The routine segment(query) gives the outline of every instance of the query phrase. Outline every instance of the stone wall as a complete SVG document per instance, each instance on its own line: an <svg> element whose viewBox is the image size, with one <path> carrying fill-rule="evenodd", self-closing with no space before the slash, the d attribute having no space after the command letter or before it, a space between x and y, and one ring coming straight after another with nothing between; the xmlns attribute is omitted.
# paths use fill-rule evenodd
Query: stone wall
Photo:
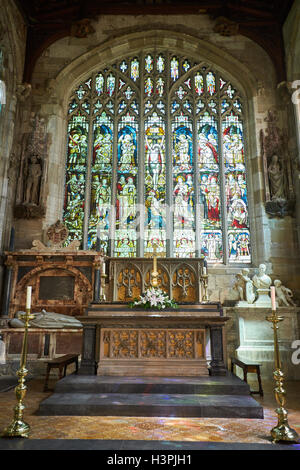
<svg viewBox="0 0 300 470"><path fill-rule="evenodd" d="M294 180L295 190L297 197L296 213L297 217L297 236L300 244L300 31L299 27L300 21L300 3L295 1L283 28L283 34L285 46L287 79L287 84L289 91L289 97L290 105L292 108L289 117L289 127L294 130L296 137L291 143L294 162Z"/></svg>
<svg viewBox="0 0 300 470"><path fill-rule="evenodd" d="M224 71L247 97L246 122L249 194L249 207L251 222L253 257L253 270L262 262L266 263L269 271L282 280L284 284L295 290L299 289L300 282L299 257L299 246L296 219L290 216L282 218L269 218L265 210L265 187L260 142L260 131L266 128L265 118L269 109L276 109L278 114L278 126L289 133L289 144L291 153L295 147L295 134L293 129L287 129L288 117L290 110L284 103L282 95L278 92L274 67L270 58L262 48L249 39L240 35L225 37L213 32L214 22L208 15L164 16L122 16L113 15L101 17L91 23L95 32L85 38L66 37L57 41L48 47L36 63L32 78L32 101L24 103L25 118L20 133L28 131L30 111L37 113L45 119L46 131L49 135L49 144L45 161L47 168L47 179L45 197L46 214L44 218L27 220L21 219L15 220L16 234L16 249L30 248L33 237L44 241L44 230L62 216L67 127L66 112L69 95L76 85L92 71L96 70L106 63L148 47L167 48L193 57L197 60L205 59L219 69ZM229 300L235 297L232 287L235 274L241 269L234 266L229 268L210 266L209 290L212 300Z"/></svg>
<svg viewBox="0 0 300 470"><path fill-rule="evenodd" d="M13 210L14 198L16 187L16 176L21 150L19 137L21 128L23 103L22 100L26 99L26 93L27 87L22 85L22 80L25 56L26 34L26 27L23 18L12 0L2 0L0 12L0 49L3 55L3 61L0 67L0 79L5 83L6 93L5 103L1 105L0 120L0 147L1 151L0 156L0 257L4 249L8 248L11 227L13 222ZM1 256L0 271L0 298L3 272L2 258Z"/></svg>

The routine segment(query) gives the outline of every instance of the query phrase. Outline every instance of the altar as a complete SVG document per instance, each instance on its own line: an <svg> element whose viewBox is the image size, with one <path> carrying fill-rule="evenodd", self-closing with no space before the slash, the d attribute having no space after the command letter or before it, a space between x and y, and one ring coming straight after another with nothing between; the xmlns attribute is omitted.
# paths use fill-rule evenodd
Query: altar
<svg viewBox="0 0 300 470"><path fill-rule="evenodd" d="M129 309L127 304L113 303L92 304L87 310L85 316L77 317L83 325L83 344L80 374L88 375L95 374L103 376L107 375L124 376L189 376L226 375L225 359L224 327L228 318L223 316L221 305L217 303L199 304L180 304L178 310L160 311L147 311L139 309Z"/></svg>

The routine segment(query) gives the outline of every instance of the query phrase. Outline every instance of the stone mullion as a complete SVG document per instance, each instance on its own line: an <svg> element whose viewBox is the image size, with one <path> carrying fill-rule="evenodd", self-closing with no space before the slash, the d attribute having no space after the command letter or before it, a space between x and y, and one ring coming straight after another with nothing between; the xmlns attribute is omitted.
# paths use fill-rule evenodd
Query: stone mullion
<svg viewBox="0 0 300 470"><path fill-rule="evenodd" d="M171 93L169 92L170 86L170 56L168 53L166 56L166 88L167 92L166 101L166 134L167 138L165 138L166 150L165 148L166 162L166 257L174 257L174 249L173 240L174 236L173 223L173 209L171 210L173 206L173 175L172 152L172 129L171 106Z"/></svg>
<svg viewBox="0 0 300 470"><path fill-rule="evenodd" d="M140 71L140 84L139 91L140 89L139 106L139 135L138 168L137 181L138 185L137 190L138 195L137 200L139 211L137 212L137 216L139 219L139 223L137 227L137 237L136 252L137 256L142 257L144 256L144 239L145 223L144 225L145 217L145 177L144 179L145 171L145 124L144 109L145 99L143 91L144 75L144 65L143 56L140 56L140 63L141 64Z"/></svg>
<svg viewBox="0 0 300 470"><path fill-rule="evenodd" d="M219 95L218 100L218 121L217 119L218 127L218 137L219 159L219 167L220 189L221 215L222 232L223 250L223 262L226 266L229 260L228 239L228 233L227 210L226 198L225 187L226 182L225 179L225 167L223 147L223 136L222 127L223 119L221 107L221 100L220 96L221 92L218 91ZM219 76L218 79L219 84Z"/></svg>
<svg viewBox="0 0 300 470"><path fill-rule="evenodd" d="M249 239L250 241L249 245L250 253L250 261L253 262L253 250L254 246L252 243L252 233L254 233L251 229L253 217L250 217L250 214L254 214L252 200L250 200L249 195L252 193L249 190L250 179L248 176L250 173L250 140L248 136L248 128L245 122L245 101L241 97L238 91L238 97L240 100L242 108L242 112L240 114L239 118L242 124L243 134L244 163L245 169L244 174L244 178L246 183L247 193L247 200L248 222Z"/></svg>
<svg viewBox="0 0 300 470"><path fill-rule="evenodd" d="M194 166L194 190L195 212L194 214L195 218L195 256L200 258L201 252L201 229L202 224L200 210L199 190L200 186L199 181L200 181L199 176L200 176L198 160L198 147L197 136L198 124L196 112L196 103L195 94L193 91L191 95L191 99L193 106L193 144ZM190 75L190 76L192 80L192 75Z"/></svg>
<svg viewBox="0 0 300 470"><path fill-rule="evenodd" d="M116 222L116 210L117 184L117 162L118 154L117 156L118 148L117 142L118 138L118 128L119 122L121 117L117 119L118 101L115 97L114 104L113 132L113 146L112 169L112 177L111 200L111 207L109 221L109 233L108 256L114 256ZM116 84L118 84L118 74L116 77Z"/></svg>

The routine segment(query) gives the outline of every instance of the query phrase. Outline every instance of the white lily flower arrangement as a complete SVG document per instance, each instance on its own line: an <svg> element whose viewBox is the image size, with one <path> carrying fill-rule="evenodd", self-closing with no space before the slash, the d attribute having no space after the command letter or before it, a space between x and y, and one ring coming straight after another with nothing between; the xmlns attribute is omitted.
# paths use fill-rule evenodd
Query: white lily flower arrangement
<svg viewBox="0 0 300 470"><path fill-rule="evenodd" d="M141 295L139 299L135 299L128 304L130 308L141 307L145 309L145 310L150 309L160 310L168 308L174 308L172 309L178 308L178 304L174 300L169 298L167 294L162 290L158 288L152 287L147 289L145 293Z"/></svg>

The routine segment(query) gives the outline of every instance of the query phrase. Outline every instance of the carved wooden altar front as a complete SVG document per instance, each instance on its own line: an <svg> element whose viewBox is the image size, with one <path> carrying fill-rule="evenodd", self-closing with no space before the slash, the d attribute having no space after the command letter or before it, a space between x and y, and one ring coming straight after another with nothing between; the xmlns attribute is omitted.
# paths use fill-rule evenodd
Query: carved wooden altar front
<svg viewBox="0 0 300 470"><path fill-rule="evenodd" d="M122 303L104 304L92 304L86 312L85 316L78 318L83 325L83 347L80 374L89 374L129 376L191 376L208 375L209 371L213 375L222 375L226 373L223 328L228 318L222 316L222 307L218 304L180 304L178 310L160 311L146 311L139 309L130 309Z"/></svg>

